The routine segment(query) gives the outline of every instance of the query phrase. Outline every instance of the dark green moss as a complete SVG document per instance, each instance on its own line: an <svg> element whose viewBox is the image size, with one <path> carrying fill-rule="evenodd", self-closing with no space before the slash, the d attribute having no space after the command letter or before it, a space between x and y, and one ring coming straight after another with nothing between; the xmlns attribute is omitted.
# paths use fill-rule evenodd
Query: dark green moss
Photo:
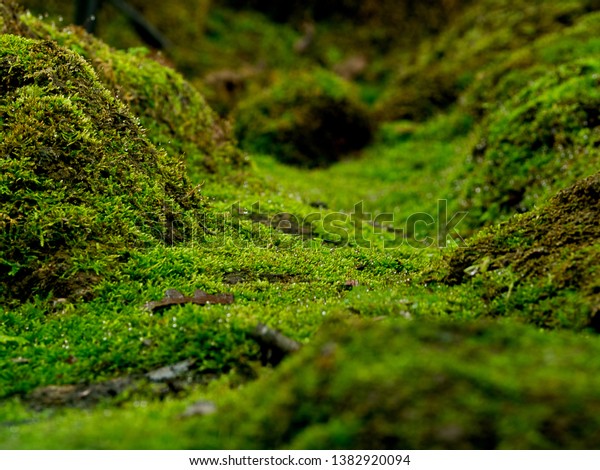
<svg viewBox="0 0 600 470"><path fill-rule="evenodd" d="M297 357L287 362L272 376L251 386L235 401L229 400L220 407L217 415L192 423L197 446L224 445L229 448L370 449L484 449L595 448L600 435L598 387L598 366L596 341L571 335L552 335L516 325L482 322L475 323L437 323L424 322L335 324L331 326ZM218 444L209 435L220 436Z"/></svg>
<svg viewBox="0 0 600 470"><path fill-rule="evenodd" d="M369 143L372 137L372 128L367 114L353 94L350 84L333 74L324 70L316 70L311 72L296 72L279 78L271 88L242 102L236 111L236 133L240 140L240 144L249 151L274 155L283 162L310 167L327 165L336 161L346 154L361 149Z"/></svg>
<svg viewBox="0 0 600 470"><path fill-rule="evenodd" d="M152 3L142 0L128 0L129 4L135 8L152 26L158 30L168 43L164 53L176 66L178 71L187 77L197 76L199 72L199 55L203 54L202 43L208 11L212 2L211 0L182 0L160 3ZM99 27L98 36L104 41L119 48L135 46L141 42L140 38L131 37L135 31L135 27L128 23L121 13L107 5L100 13L98 20Z"/></svg>
<svg viewBox="0 0 600 470"><path fill-rule="evenodd" d="M258 12L245 10L234 10L213 6L207 19L205 36L202 40L202 54L196 56L199 71L193 82L201 90L215 110L224 115L229 114L240 100L258 93L271 84L273 77L273 70L286 70L311 67L311 60L299 54L293 53L294 45L302 36L292 25L283 24L277 25Z"/></svg>
<svg viewBox="0 0 600 470"><path fill-rule="evenodd" d="M320 0L279 2L275 0L253 0L249 1L231 0L219 0L214 2L236 8L249 8L261 11L276 21L299 22L308 18L324 23L333 22L350 22L355 25L366 25L368 28L356 28L357 39L365 40L385 50L398 43L407 44L443 28L448 18L452 18L468 1L458 1L454 0L422 2L410 0L400 1L390 0Z"/></svg>

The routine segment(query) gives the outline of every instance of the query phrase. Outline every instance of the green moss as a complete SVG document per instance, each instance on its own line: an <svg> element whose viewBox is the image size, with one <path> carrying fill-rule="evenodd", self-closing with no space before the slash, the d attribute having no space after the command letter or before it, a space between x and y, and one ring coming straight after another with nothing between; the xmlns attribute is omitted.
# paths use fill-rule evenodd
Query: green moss
<svg viewBox="0 0 600 470"><path fill-rule="evenodd" d="M58 296L70 296L83 289L116 259L124 255L130 246L166 242L168 222L188 224L199 227L191 218L203 204L187 179L182 161L154 148L131 113L104 88L89 65L78 55L51 42L31 40L4 34L0 38L1 100L0 152L2 205L1 220L2 298L23 298L54 289Z"/></svg>
<svg viewBox="0 0 600 470"><path fill-rule="evenodd" d="M600 431L598 416L598 341L569 333L551 334L516 325L486 322L452 323L404 322L353 322L345 326L335 322L297 356L242 390L227 390L232 382L222 381L184 401L149 402L119 409L101 409L90 412L68 412L48 421L12 426L9 431L0 430L1 445L13 448L217 448L240 449L256 448L341 449L595 449ZM197 399L212 400L218 405L216 415L184 419L180 416L187 405ZM31 413L12 405L12 419L31 419Z"/></svg>
<svg viewBox="0 0 600 470"><path fill-rule="evenodd" d="M298 357L287 363L271 377L249 388L242 407L233 402L224 403L215 419L200 420L196 429L199 443L211 424L228 438L226 444L231 448L370 448L393 449L436 448L459 449L482 448L593 448L600 429L596 411L600 405L594 392L596 360L591 363L583 359L582 350L589 354L598 347L596 342L567 335L557 337L510 325L478 323L438 324L413 322L398 324L355 324L348 328L332 327Z"/></svg>
<svg viewBox="0 0 600 470"><path fill-rule="evenodd" d="M472 152L471 164L465 168L461 198L474 219L484 224L501 220L508 214L528 211L558 190L595 171L600 163L597 147L600 141L600 125L598 110L600 103L600 96L598 92L600 65L595 59L582 59L547 72L543 77L530 83L501 107L491 112L483 127L481 139Z"/></svg>
<svg viewBox="0 0 600 470"><path fill-rule="evenodd" d="M600 42L594 33L600 26L600 14L596 11L573 19L573 24L557 32L542 35L530 44L507 53L501 54L498 60L492 66L484 68L476 75L475 79L460 101L471 114L478 116L483 116L490 110L494 110L516 94L523 88L527 87L529 83L543 76L548 70L569 62L575 58L580 59L596 57L600 51Z"/></svg>
<svg viewBox="0 0 600 470"><path fill-rule="evenodd" d="M381 120L404 119L424 120L440 110L447 109L476 78L481 73L502 59L507 52L526 47L535 39L547 34L562 30L591 8L591 2L586 0L562 2L548 2L541 0L520 3L504 0L487 0L472 3L440 34L422 42L414 55L412 63L403 65L387 86L388 90L376 104L376 112Z"/></svg>
<svg viewBox="0 0 600 470"><path fill-rule="evenodd" d="M18 7L8 3L1 12L6 19L5 32L32 38L52 40L82 56L91 64L100 80L113 94L116 98L128 106L130 110L140 121L152 143L173 155L182 155L189 160L192 173L206 177L216 173L225 174L244 167L247 163L235 145L228 124L219 118L209 107L202 96L177 72L153 59L146 49L141 48L124 51L116 50L78 28L69 27L61 29L30 14L23 14Z"/></svg>
<svg viewBox="0 0 600 470"><path fill-rule="evenodd" d="M315 39L303 53L290 53L305 31L296 24L276 24L260 13L216 8L209 13L204 46L189 43L186 72L220 69L240 79L241 88L230 104L243 97L239 125L250 145L265 144L249 172L225 126L180 75L152 60L146 50L116 51L74 28L59 29L4 2L0 6L2 33L0 44L0 195L0 448L588 448L598 443L598 275L597 46L594 34L597 14L582 15L592 4L584 1L511 3L501 0L481 0L442 33L418 48L411 66L388 29L373 27L390 19L400 34L410 34L394 19L377 16L399 2L344 2L350 8L382 7L362 27L337 14L315 24ZM369 101L377 96L379 82L400 64L412 78L405 83L407 97L411 92L429 116L461 95L458 106L423 123L405 120L385 123L362 155L318 169L287 165L277 160L309 147L317 159L332 156L331 138L314 137L323 108L341 110L335 124L346 124L347 116L366 116L351 85L314 65L332 67L360 53L368 67L357 76ZM462 201L437 202L458 193L472 213L442 245L463 244L456 234L498 221L523 208L531 211L486 230L450 252L424 246ZM260 348L249 334L260 321L303 344L302 350L275 368L261 366ZM233 294L230 305L187 305L153 313L143 308L146 302L162 299L167 289ZM148 384L145 373L181 361L190 361L189 374L168 384ZM212 416L185 418L181 413L196 400L212 400L218 411ZM526 191L517 206L503 206L516 181ZM165 24L182 17L188 2L183 0L164 15ZM395 14L411 3L416 12L434 16L440 11L417 2L401 2ZM76 393L114 390L92 403ZM451 90L447 102L427 108L438 91ZM195 181L204 181L201 198L185 176L185 165ZM414 214L434 217L432 224L408 222ZM485 195L475 190L486 181L494 182ZM115 383L134 384L125 390L109 388ZM575 184L547 202L557 188ZM123 27L123 18L109 25L113 30ZM181 38L194 31L182 25ZM364 211L352 220L358 202Z"/></svg>
<svg viewBox="0 0 600 470"><path fill-rule="evenodd" d="M337 76L323 70L316 70L312 72L291 73L282 77L269 89L240 103L235 115L236 119L236 132L243 147L254 152L272 154L284 162L310 167L326 165L340 159L344 154L361 149L370 142L372 130L367 114L354 96L350 85Z"/></svg>
<svg viewBox="0 0 600 470"><path fill-rule="evenodd" d="M562 191L548 203L527 214L515 217L503 224L480 234L464 248L460 248L448 255L445 281L452 284L463 283L478 291L489 304L487 314L493 316L512 316L543 327L580 329L588 327L598 328L600 297L597 271L600 264L600 248L597 241L600 235L596 221L599 215L600 176L596 174Z"/></svg>

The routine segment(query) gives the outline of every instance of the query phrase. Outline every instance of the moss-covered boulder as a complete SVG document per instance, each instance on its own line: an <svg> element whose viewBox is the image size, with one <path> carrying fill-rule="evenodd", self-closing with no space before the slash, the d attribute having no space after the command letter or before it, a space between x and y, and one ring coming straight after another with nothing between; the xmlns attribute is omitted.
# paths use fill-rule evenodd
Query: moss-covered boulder
<svg viewBox="0 0 600 470"><path fill-rule="evenodd" d="M447 257L445 269L440 270L446 283L467 285L469 290L477 292L487 303L487 316L510 316L526 322L549 328L566 328L579 330L590 326L600 332L600 227L598 223L600 215L600 174L596 173L559 193L546 204L529 213L514 217L507 222L478 235L463 248L457 249Z"/></svg>
<svg viewBox="0 0 600 470"><path fill-rule="evenodd" d="M372 137L372 126L367 112L357 99L349 83L331 73L324 70L316 70L308 72L295 72L279 77L270 88L241 102L235 113L235 130L242 147L252 152L272 154L284 162L309 167L323 166L333 163L349 153L359 150L368 144Z"/></svg>
<svg viewBox="0 0 600 470"><path fill-rule="evenodd" d="M600 383L597 341L569 334L551 335L522 326L481 321L476 323L437 323L416 321L403 323L357 323L350 325L332 325L297 357L285 363L270 377L255 384L220 407L217 413L196 423L197 445L233 448L362 449L511 449L596 448L600 433L600 398L596 392ZM219 436L219 440L211 441L211 436Z"/></svg>
<svg viewBox="0 0 600 470"><path fill-rule="evenodd" d="M81 56L50 41L33 40L5 34L0 36L0 192L0 299L25 299L35 294L53 291L56 296L79 296L117 260L136 247L176 241L185 235L178 228L199 229L197 219L203 202L188 180L183 162L178 155L159 150L151 143L136 117L104 87L91 67Z"/></svg>

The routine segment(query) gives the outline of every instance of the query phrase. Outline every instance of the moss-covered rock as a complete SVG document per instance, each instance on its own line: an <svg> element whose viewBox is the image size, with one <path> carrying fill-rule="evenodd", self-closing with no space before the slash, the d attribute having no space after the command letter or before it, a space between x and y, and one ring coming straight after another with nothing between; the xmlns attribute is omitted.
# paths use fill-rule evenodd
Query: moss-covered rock
<svg viewBox="0 0 600 470"><path fill-rule="evenodd" d="M331 326L297 357L285 363L271 377L253 385L235 400L222 405L217 414L196 422L197 443L201 446L215 445L210 436L219 436L218 444L231 448L363 449L483 449L595 448L600 437L598 360L598 342L570 334L552 335L512 324L478 323L437 323L415 321L400 324L370 323Z"/></svg>
<svg viewBox="0 0 600 470"><path fill-rule="evenodd" d="M597 222L600 216L600 174L596 173L559 193L546 204L527 214L516 216L500 226L490 229L476 236L466 247L457 249L447 257L444 281L451 284L467 284L484 298L488 306L488 316L511 316L542 327L579 329L590 327L600 331L600 229Z"/></svg>
<svg viewBox="0 0 600 470"><path fill-rule="evenodd" d="M349 83L329 72L322 70L315 70L310 72L299 72L287 74L276 80L272 87L241 102L235 113L235 129L241 145L249 151L274 155L283 162L309 167L322 166L335 162L348 153L361 149L369 143L372 137L372 126L366 111L356 98Z"/></svg>
<svg viewBox="0 0 600 470"><path fill-rule="evenodd" d="M189 182L181 159L154 146L129 110L103 86L90 66L81 56L50 41L32 40L13 35L0 35L0 192L3 196L0 213L0 299L27 298L39 292L53 291L58 296L77 296L132 247L175 241L182 236L174 226L199 227L196 219L203 202Z"/></svg>

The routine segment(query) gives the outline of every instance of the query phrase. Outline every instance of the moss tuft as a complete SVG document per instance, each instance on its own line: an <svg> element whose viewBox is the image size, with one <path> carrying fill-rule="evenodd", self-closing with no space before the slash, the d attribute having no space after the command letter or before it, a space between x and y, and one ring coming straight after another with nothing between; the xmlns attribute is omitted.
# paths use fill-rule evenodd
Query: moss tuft
<svg viewBox="0 0 600 470"><path fill-rule="evenodd" d="M0 13L6 18L5 32L31 38L52 40L82 56L91 64L100 80L117 99L126 104L148 132L148 137L154 145L161 147L173 155L184 155L189 161L194 173L206 176L216 173L223 174L244 167L246 162L242 154L236 147L228 123L222 120L212 111L203 98L179 73L149 57L148 51L142 48L125 51L117 51L79 28L71 27L60 29L29 14L20 13L18 7L8 4Z"/></svg>

